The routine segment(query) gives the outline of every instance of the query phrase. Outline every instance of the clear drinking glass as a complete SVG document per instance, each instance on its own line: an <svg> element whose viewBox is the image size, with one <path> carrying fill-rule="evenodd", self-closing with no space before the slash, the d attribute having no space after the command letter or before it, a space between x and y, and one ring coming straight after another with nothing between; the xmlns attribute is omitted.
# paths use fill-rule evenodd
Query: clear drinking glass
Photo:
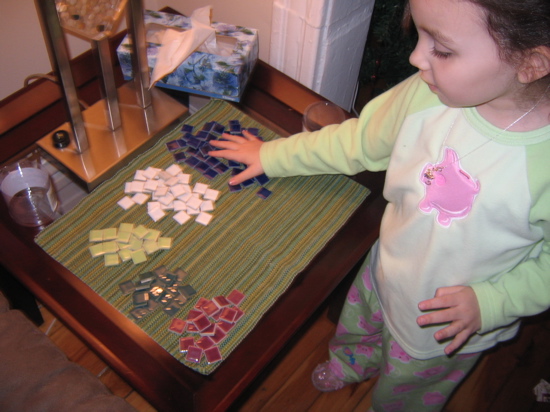
<svg viewBox="0 0 550 412"><path fill-rule="evenodd" d="M46 171L42 169L39 155L32 158L26 158L2 167L0 170L0 188L4 199L8 207L10 216L20 225L30 227L36 227L45 226L53 221L58 215L57 213L59 202L49 175Z"/></svg>
<svg viewBox="0 0 550 412"><path fill-rule="evenodd" d="M304 112L303 119L303 131L308 131L310 132L318 130L328 125L342 123L346 118L345 112L336 104L326 101L319 101L309 105Z"/></svg>

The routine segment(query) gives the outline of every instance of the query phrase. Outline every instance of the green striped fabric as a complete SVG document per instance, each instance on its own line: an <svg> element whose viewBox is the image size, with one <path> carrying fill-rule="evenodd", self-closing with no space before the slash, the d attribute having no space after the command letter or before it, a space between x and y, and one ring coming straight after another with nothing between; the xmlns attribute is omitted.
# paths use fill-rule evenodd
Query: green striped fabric
<svg viewBox="0 0 550 412"><path fill-rule="evenodd" d="M265 185L273 194L265 200L257 196L258 184L234 193L228 191L228 173L209 180L184 164L184 172L192 174L192 184L203 182L222 192L212 213L214 217L207 227L192 221L180 226L172 217L173 211L155 224L147 214L146 205L135 206L126 212L116 204L124 195L124 183L132 180L136 170L151 166L164 169L174 163L172 155L166 148L165 143L181 137L181 125L165 135L150 149L133 160L112 178L99 186L73 209L46 228L37 236L36 241L44 250L131 320L132 298L121 293L119 284L128 280L138 281L140 274L162 265L171 270L182 267L189 275L189 282L198 292L175 316L184 318L200 297L210 299L216 296L227 295L235 288L247 295L240 308L246 313L218 346L225 359L260 320L262 316L344 223L370 192L345 176L321 176L272 179ZM143 264L135 265L130 261L106 268L102 257L92 258L89 249L89 232L94 229L117 227L122 223L142 224L148 228L160 230L163 236L173 237L172 249L155 252ZM182 363L203 374L210 374L220 363L209 364L203 359L200 364L187 362L184 355L179 352L179 337L167 329L171 319L160 308L135 323ZM202 109L184 121L200 129L204 123L214 120L226 126L230 120L239 120L244 127L259 127L264 140L278 138L275 134L225 101L213 100Z"/></svg>

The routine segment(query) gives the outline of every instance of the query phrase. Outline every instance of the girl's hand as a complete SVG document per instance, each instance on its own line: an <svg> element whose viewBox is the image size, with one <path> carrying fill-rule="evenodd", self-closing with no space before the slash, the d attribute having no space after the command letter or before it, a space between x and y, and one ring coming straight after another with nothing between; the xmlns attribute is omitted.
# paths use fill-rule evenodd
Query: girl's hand
<svg viewBox="0 0 550 412"><path fill-rule="evenodd" d="M470 336L481 328L481 316L478 302L475 293L471 287L463 286L455 286L453 287L445 287L437 289L435 297L424 301L420 302L418 306L421 311L436 310L432 312L418 317L417 322L420 326L450 322L451 324L439 330L434 334L434 338L439 341L449 338L453 338L450 344L446 346L445 353L449 355L460 347Z"/></svg>
<svg viewBox="0 0 550 412"><path fill-rule="evenodd" d="M223 149L209 152L209 156L219 157L245 164L248 167L242 172L230 179L229 184L236 185L244 181L264 173L260 160L260 149L263 143L260 139L243 129L243 137L224 133L221 137L228 140L214 140L210 142L212 146Z"/></svg>

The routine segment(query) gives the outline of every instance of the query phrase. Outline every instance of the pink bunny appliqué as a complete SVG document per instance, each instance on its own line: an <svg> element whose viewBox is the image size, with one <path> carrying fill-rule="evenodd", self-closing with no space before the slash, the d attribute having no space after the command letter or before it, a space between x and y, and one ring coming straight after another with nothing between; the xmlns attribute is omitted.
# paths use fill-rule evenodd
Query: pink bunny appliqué
<svg viewBox="0 0 550 412"><path fill-rule="evenodd" d="M421 211L428 213L434 209L438 212L437 216L437 220L440 225L447 227L451 224L453 219L457 219L466 217L472 209L473 202L480 189L480 183L460 168L458 161L459 159L457 153L452 149L446 147L445 152L444 160L438 164L427 164L424 168L421 175L421 182L425 185L426 193L419 205Z"/></svg>

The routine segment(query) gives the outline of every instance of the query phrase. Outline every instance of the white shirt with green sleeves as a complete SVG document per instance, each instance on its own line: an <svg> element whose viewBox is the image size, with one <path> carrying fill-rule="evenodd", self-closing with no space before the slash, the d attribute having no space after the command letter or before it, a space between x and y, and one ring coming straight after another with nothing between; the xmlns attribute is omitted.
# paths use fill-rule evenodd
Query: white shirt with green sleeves
<svg viewBox="0 0 550 412"><path fill-rule="evenodd" d="M384 319L393 336L410 356L421 360L443 355L447 342L439 343L432 336L443 325L419 327L416 322L419 302L433 297L438 287L462 285L472 285L478 299L482 318L482 329L471 337L460 353L479 352L516 335L520 317L539 313L550 307L550 126L524 133L503 131L484 120L474 108L451 108L443 105L418 76L414 75L369 103L359 117L314 133L303 133L263 144L260 154L262 165L267 175L274 177L321 174L340 174L353 175L364 170L387 171L384 196L389 202L382 221L380 238L372 255L373 284L382 306Z"/></svg>

